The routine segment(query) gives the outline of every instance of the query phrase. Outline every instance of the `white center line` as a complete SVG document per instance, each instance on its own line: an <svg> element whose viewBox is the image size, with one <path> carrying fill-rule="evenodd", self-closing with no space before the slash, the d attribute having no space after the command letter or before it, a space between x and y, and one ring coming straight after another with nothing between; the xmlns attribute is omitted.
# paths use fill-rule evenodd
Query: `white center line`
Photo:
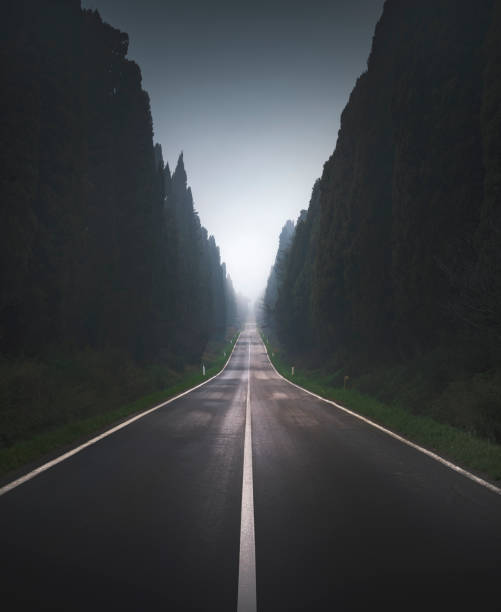
<svg viewBox="0 0 501 612"><path fill-rule="evenodd" d="M245 434L244 443L243 481L242 488L240 545L237 612L255 612L257 608L256 599L255 539L254 520L253 483L252 460L252 443L250 397L250 372L251 346L249 337L248 384L247 389Z"/></svg>

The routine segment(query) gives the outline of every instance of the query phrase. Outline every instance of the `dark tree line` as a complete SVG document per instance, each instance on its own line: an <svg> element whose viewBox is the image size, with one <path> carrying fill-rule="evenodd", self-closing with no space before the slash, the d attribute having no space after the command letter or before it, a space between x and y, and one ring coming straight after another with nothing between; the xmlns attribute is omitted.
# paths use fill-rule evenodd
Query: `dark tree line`
<svg viewBox="0 0 501 612"><path fill-rule="evenodd" d="M158 146L154 147L148 94L142 89L140 67L126 58L129 36L103 22L97 12L81 10L79 0L9 0L3 7L0 28L1 95L0 150L0 196L1 208L0 241L0 350L3 355L38 355L54 346L122 349L140 360L156 360L175 355L184 359L198 359L210 336L222 336L228 325L237 323L235 295L213 237L200 225L181 156L172 177Z"/></svg>
<svg viewBox="0 0 501 612"><path fill-rule="evenodd" d="M295 225L292 220L287 220L282 229L279 238L279 244L275 261L270 271L267 284L263 298L262 297L261 321L266 327L274 324L275 311L280 287L282 286L289 250L294 237Z"/></svg>
<svg viewBox="0 0 501 612"><path fill-rule="evenodd" d="M308 212L299 219L285 264L282 260L279 289L272 273L267 291L279 292L274 305L274 324L285 347L298 353L311 351L358 372L382 363L403 363L442 346L451 358L458 351L466 355L473 349L482 357L467 365L471 372L500 368L501 355L501 1L485 0L474 5L464 0L387 0L376 30L366 72L361 75L342 114L337 145L314 189Z"/></svg>

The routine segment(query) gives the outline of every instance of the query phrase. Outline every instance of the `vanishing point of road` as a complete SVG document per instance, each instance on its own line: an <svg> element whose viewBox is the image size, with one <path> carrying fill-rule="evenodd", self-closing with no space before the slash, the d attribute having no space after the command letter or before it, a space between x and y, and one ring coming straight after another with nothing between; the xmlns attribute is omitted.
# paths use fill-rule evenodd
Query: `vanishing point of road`
<svg viewBox="0 0 501 612"><path fill-rule="evenodd" d="M204 610L250 612L349 610L501 610L501 496L374 427L288 383L273 370L254 325L246 325L223 372L214 379L90 445L0 496L0 575L3 610Z"/></svg>

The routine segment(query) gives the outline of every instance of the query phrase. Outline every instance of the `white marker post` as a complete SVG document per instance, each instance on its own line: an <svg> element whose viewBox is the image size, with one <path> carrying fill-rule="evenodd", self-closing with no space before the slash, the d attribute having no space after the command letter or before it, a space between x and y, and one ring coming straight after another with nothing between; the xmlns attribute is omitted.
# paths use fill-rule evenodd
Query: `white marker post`
<svg viewBox="0 0 501 612"><path fill-rule="evenodd" d="M295 366L292 366L291 369L291 375L294 376L295 372Z"/></svg>
<svg viewBox="0 0 501 612"><path fill-rule="evenodd" d="M202 364L202 373L204 377L206 375L206 371L205 366L206 365Z"/></svg>

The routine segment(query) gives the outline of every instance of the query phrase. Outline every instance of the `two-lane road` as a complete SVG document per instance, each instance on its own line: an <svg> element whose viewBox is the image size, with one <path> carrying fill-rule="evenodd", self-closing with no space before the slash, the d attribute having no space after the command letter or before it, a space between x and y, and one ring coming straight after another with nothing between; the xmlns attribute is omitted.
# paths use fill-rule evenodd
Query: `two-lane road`
<svg viewBox="0 0 501 612"><path fill-rule="evenodd" d="M217 378L101 440L0 497L2 599L14 601L6 610L236 610L253 609L256 592L258 611L292 610L417 609L501 609L501 497L375 428L287 383L273 371L254 326L246 327L225 370Z"/></svg>

